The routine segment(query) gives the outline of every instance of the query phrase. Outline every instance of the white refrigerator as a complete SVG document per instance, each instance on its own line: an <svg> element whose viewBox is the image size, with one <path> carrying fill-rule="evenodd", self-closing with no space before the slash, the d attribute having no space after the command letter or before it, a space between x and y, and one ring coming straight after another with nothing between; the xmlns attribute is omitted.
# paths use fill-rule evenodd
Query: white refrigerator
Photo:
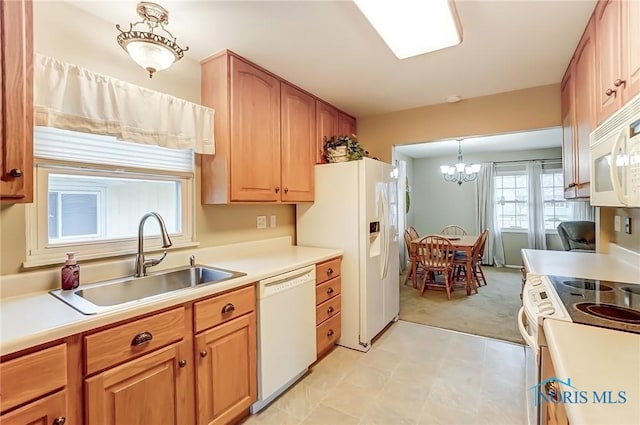
<svg viewBox="0 0 640 425"><path fill-rule="evenodd" d="M376 160L366 158L356 161L315 165L315 200L313 204L297 204L297 244L303 246L338 248L344 251L341 269L341 338L337 341L339 345L366 352L370 349L372 339L392 321L397 320L399 312L399 266L397 216L397 172L392 165Z"/></svg>

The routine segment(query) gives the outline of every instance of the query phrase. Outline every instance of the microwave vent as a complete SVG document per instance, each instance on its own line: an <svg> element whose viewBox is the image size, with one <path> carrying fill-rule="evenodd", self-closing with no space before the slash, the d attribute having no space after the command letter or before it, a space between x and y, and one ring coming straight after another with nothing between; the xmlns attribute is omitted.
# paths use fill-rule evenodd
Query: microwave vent
<svg viewBox="0 0 640 425"><path fill-rule="evenodd" d="M594 145L614 131L624 125L628 124L639 116L640 116L640 95L638 95L617 111L609 118L592 132L590 136L590 145Z"/></svg>

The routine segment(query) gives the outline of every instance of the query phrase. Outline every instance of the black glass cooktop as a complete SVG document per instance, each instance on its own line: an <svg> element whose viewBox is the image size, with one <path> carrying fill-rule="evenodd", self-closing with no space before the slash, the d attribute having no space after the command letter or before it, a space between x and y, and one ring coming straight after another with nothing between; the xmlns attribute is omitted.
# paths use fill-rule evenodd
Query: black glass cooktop
<svg viewBox="0 0 640 425"><path fill-rule="evenodd" d="M640 333L640 284L628 283L560 276L548 276L558 296L563 303L573 322L633 332Z"/></svg>

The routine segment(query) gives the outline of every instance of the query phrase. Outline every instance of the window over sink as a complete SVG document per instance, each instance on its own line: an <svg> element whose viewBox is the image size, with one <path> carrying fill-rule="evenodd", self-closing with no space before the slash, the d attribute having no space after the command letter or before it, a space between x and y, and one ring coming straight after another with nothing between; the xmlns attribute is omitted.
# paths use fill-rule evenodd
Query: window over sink
<svg viewBox="0 0 640 425"><path fill-rule="evenodd" d="M175 247L194 245L194 229L193 209L194 199L194 155L191 149L179 150L119 141L114 138L36 126L34 140L36 202L27 208L29 240L26 267L57 263L65 258L64 252L77 251L80 259L99 258L135 253L139 220L146 212L155 211L163 217ZM150 249L161 246L152 239L159 239L160 230L157 222L149 221L145 224L146 245Z"/></svg>

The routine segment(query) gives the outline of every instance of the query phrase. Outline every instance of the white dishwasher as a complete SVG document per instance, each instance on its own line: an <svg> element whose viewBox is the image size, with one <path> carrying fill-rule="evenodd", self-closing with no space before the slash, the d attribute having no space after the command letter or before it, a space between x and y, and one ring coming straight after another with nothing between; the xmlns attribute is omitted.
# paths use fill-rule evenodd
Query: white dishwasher
<svg viewBox="0 0 640 425"><path fill-rule="evenodd" d="M258 399L250 408L252 414L258 412L299 379L316 359L316 316L315 289L315 265L284 273L261 281L258 285Z"/></svg>

